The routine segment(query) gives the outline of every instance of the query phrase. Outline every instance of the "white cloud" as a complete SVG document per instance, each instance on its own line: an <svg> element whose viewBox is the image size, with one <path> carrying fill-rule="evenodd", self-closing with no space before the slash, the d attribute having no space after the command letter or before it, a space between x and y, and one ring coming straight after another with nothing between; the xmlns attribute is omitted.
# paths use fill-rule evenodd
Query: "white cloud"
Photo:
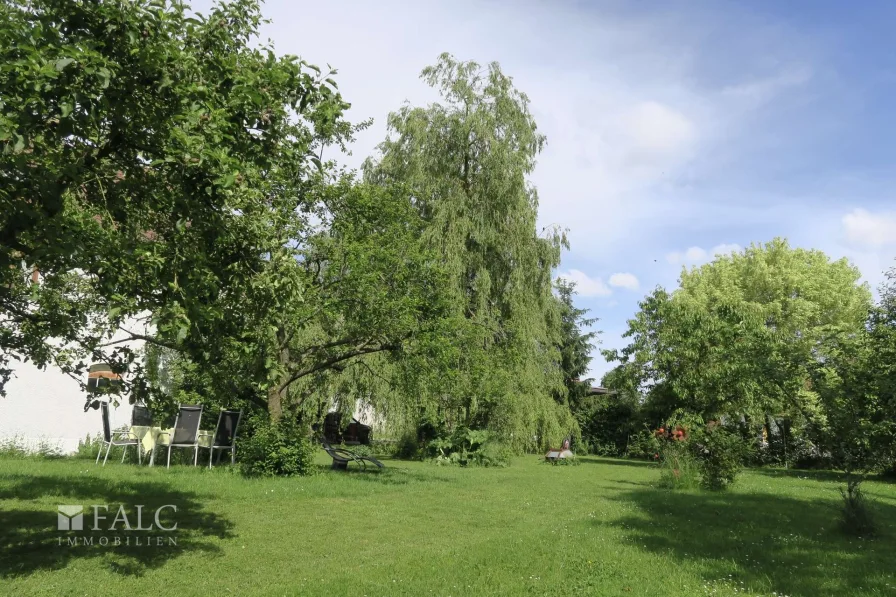
<svg viewBox="0 0 896 597"><path fill-rule="evenodd" d="M570 269L567 273L562 273L557 277L566 280L575 283L576 293L582 297L600 297L612 295L612 290L599 278L592 278L580 270Z"/></svg>
<svg viewBox="0 0 896 597"><path fill-rule="evenodd" d="M770 76L744 81L737 84L728 86L722 89L722 95L737 100L742 100L749 107L757 107L768 102L781 93L792 87L800 86L809 82L813 75L812 70L802 64L801 66L793 67Z"/></svg>
<svg viewBox="0 0 896 597"><path fill-rule="evenodd" d="M842 226L847 240L853 244L868 247L879 248L887 245L896 244L896 213L881 213L873 214L863 209L856 209L842 217Z"/></svg>
<svg viewBox="0 0 896 597"><path fill-rule="evenodd" d="M344 0L337 22L326 3L268 0L262 11L273 21L262 29L262 38L272 37L278 52L296 54L322 67L329 63L340 70L335 80L352 107L347 116L357 122L373 116L374 126L358 133L351 157L340 158L347 166L358 166L385 136L385 117L407 100L416 106L438 99L417 75L443 51L484 64L496 59L531 100L531 110L548 143L532 176L540 195L539 226L556 223L569 227L573 252L600 256L605 266L669 227L670 220L683 221L706 216L660 195L700 176L707 158L736 153L757 127L745 124L748 116L807 80L793 46L798 37L757 22L745 23L745 15L728 11L684 10L671 13L586 8L587 3L557 6L540 3L500 1L486 4L463 0L411 4L395 0L374 3ZM736 63L721 76L703 77L703 67L721 62L705 32L740 31L749 26L750 33L734 47L726 41L724 60ZM770 67L756 68L755 57L766 51L774 55L783 47L782 58ZM212 0L195 0L195 8L206 11ZM304 22L303 36L295 36L296 21ZM327 157L338 158L330 149Z"/></svg>
<svg viewBox="0 0 896 597"><path fill-rule="evenodd" d="M697 246L693 246L682 252L673 252L666 255L666 259L670 263L678 265L697 265L711 261L714 258L721 255L725 255L742 250L739 244L727 244L723 243L715 246L708 250L702 248Z"/></svg>
<svg viewBox="0 0 896 597"><path fill-rule="evenodd" d="M614 287L623 288L631 290L637 290L639 287L639 283L638 279L634 274L628 273L614 273L609 278L609 286Z"/></svg>
<svg viewBox="0 0 896 597"><path fill-rule="evenodd" d="M663 104L653 101L646 101L638 104L629 112L627 120L628 128L636 149L664 153L672 153L680 151L695 139L695 124L681 113Z"/></svg>
<svg viewBox="0 0 896 597"><path fill-rule="evenodd" d="M728 255L734 252L738 252L742 251L742 247L737 244L732 243L730 244L720 244L712 248L710 252L713 257L718 256L724 255Z"/></svg>

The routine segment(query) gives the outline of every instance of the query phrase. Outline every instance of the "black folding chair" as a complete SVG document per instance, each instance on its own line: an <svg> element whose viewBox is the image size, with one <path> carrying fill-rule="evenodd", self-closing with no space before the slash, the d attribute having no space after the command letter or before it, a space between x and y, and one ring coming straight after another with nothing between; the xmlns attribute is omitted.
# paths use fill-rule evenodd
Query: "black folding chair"
<svg viewBox="0 0 896 597"><path fill-rule="evenodd" d="M112 432L109 417L109 406L108 402L102 401L100 404L103 428L103 443L99 451L95 464L98 464L104 446L106 450L105 457L103 461L103 466L105 466L112 446L121 446L124 448L122 456L122 463L124 462L128 446L134 445L137 449L138 455L138 461L142 462L140 450L140 442L132 436L128 437L130 430Z"/></svg>
<svg viewBox="0 0 896 597"><path fill-rule="evenodd" d="M173 433L167 437L168 442L158 442L167 448L168 453L166 467L170 468L171 449L175 447L194 448L194 466L198 465L199 435L199 429L203 409L203 405L179 405L179 411L175 423ZM154 461L154 448L152 461Z"/></svg>
<svg viewBox="0 0 896 597"><path fill-rule="evenodd" d="M231 465L235 464L235 444L239 425L243 412L242 410L237 411L233 410L222 410L220 414L214 435L211 440L209 459L209 468L212 468L212 461L215 450L219 450L219 462L220 460L221 451L231 451Z"/></svg>

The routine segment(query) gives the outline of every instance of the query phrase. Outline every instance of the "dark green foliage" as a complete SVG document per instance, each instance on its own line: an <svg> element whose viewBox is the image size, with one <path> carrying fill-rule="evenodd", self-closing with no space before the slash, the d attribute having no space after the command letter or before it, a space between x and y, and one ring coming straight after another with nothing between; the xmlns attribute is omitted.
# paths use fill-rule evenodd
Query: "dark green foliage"
<svg viewBox="0 0 896 597"><path fill-rule="evenodd" d="M406 459L418 459L420 456L420 445L417 437L414 432L405 432L399 439L396 444L394 453L397 458Z"/></svg>
<svg viewBox="0 0 896 597"><path fill-rule="evenodd" d="M0 393L16 359L79 375L89 361L106 361L126 379L128 393L151 404L161 419L171 415L179 401L266 411L272 419L299 417L312 421L337 404L350 413L359 400L411 428L422 413L437 412L444 429L489 429L517 451L549 444L575 432L560 367L580 371L590 334L580 334L561 356L561 313L551 285L566 240L562 230L536 228L538 196L528 180L544 142L529 109L529 100L494 63L484 68L443 55L422 77L442 94L443 104L420 108L405 107L389 117L390 138L382 145L380 160L366 163L364 183L320 157L328 147L344 149L357 129L342 118L348 108L331 75L293 56L282 56L256 39L263 21L258 0L227 0L198 15L184 2L13 0L0 4L0 275ZM142 363L131 342L150 344ZM270 444L283 433L259 428ZM583 312L571 310L564 321L575 324Z"/></svg>
<svg viewBox="0 0 896 597"><path fill-rule="evenodd" d="M621 456L626 454L633 437L637 432L641 418L637 403L626 399L625 394L613 394L587 397L579 403L579 409L574 413L579 423L583 444L590 449L578 451L608 456Z"/></svg>
<svg viewBox="0 0 896 597"><path fill-rule="evenodd" d="M115 2L14 0L0 4L0 86L4 94L0 116L0 309L0 393L9 359L30 359L40 367L52 362L71 372L80 373L87 358L112 362L117 370L135 366L133 351L102 342L129 317L151 311L155 342L189 351L195 361L216 362L208 347L227 348L219 339L241 335L234 328L252 314L236 311L249 287L260 290L261 272L275 274L270 252L283 244L278 235L302 232L297 211L319 200L309 196L319 169L311 158L325 141L349 132L339 117L347 105L318 69L293 57L280 57L253 41L262 20L257 0L236 0L217 4L203 16L192 14L185 3L142 0ZM40 271L40 284L30 283L31 267Z"/></svg>
<svg viewBox="0 0 896 597"><path fill-rule="evenodd" d="M582 410L593 380L586 378L591 360L591 353L599 332L589 332L583 331L597 322L597 318L587 318L588 309L577 308L572 300L575 293L575 283L560 278L554 283L560 307L560 366L566 391L565 400L581 425L582 421L578 418ZM562 395L557 398L562 401Z"/></svg>
<svg viewBox="0 0 896 597"><path fill-rule="evenodd" d="M251 435L241 440L238 454L242 473L250 477L258 476L263 477L306 475L311 474L316 447L311 443L307 433L288 417L283 417L276 424L263 419L256 419L251 427Z"/></svg>
<svg viewBox="0 0 896 597"><path fill-rule="evenodd" d="M830 358L819 364L814 380L817 385L825 419L817 426L814 439L830 457L832 465L847 473L847 487L843 490L842 525L847 533L860 536L874 533L875 527L870 507L860 489L861 475L871 472L886 472L892 470L896 459L896 373L896 268L887 272L887 282L882 286L880 303L870 310L865 328L859 334L837 337Z"/></svg>

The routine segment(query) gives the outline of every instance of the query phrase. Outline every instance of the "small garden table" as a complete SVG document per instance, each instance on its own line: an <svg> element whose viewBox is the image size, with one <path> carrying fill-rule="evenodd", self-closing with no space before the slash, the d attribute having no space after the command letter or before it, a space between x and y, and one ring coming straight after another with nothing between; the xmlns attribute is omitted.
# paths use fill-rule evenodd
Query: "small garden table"
<svg viewBox="0 0 896 597"><path fill-rule="evenodd" d="M130 431L133 437L139 440L145 453L151 453L149 466L154 465L155 448L164 440L170 439L174 432L173 428L162 429L161 427L139 426L131 426ZM213 434L209 431L204 431L200 430L198 437L199 446L203 448L210 448L212 444Z"/></svg>

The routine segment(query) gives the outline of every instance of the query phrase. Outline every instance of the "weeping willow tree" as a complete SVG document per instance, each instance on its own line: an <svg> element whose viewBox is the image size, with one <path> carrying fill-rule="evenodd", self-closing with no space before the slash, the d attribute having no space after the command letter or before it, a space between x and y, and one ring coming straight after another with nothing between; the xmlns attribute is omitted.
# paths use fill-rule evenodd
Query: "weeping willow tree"
<svg viewBox="0 0 896 597"><path fill-rule="evenodd" d="M452 310L438 334L417 339L415 349L394 365L397 380L390 400L381 399L380 408L403 412L406 420L435 415L448 424L490 430L518 450L542 446L577 430L567 408L554 398L565 390L558 363L560 309L552 290L552 276L567 240L561 230L536 230L538 195L528 178L545 143L528 108L529 101L494 62L484 69L474 62L460 62L444 53L436 65L423 69L422 80L439 91L443 101L424 107L405 106L388 117L388 137L379 147L379 156L364 163L364 176L369 183L386 186L401 185L412 193L413 203L425 223L424 241L441 259L450 279L445 291Z"/></svg>

